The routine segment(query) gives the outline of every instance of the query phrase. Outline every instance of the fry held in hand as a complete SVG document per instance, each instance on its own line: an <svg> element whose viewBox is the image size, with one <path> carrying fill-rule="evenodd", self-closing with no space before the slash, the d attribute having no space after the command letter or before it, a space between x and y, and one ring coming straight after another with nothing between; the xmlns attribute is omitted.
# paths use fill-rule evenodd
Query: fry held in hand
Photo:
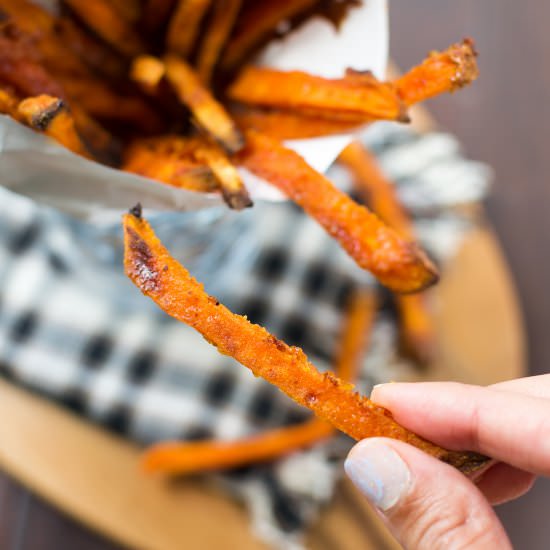
<svg viewBox="0 0 550 550"><path fill-rule="evenodd" d="M447 451L407 430L395 422L388 411L353 391L353 386L328 373L319 373L299 348L287 345L270 334L262 327L252 324L244 317L234 314L205 292L202 285L195 280L184 267L173 259L155 235L147 222L140 217L140 208L124 216L125 248L125 272L141 291L155 301L165 312L195 329L222 354L230 355L253 372L275 385L298 403L309 408L319 417L355 439L377 436L391 437L411 444L465 472L470 472L485 464L486 458L473 453Z"/></svg>
<svg viewBox="0 0 550 550"><path fill-rule="evenodd" d="M314 170L295 152L284 147L280 143L251 130L247 135L247 146L238 156L238 162L257 176L264 178L282 191L322 225L329 234L337 240L359 266L370 271L384 285L397 292L407 293L419 291L435 283L438 277L434 266L416 245L403 239L392 229L387 226L365 207L358 204L337 188L326 178Z"/></svg>

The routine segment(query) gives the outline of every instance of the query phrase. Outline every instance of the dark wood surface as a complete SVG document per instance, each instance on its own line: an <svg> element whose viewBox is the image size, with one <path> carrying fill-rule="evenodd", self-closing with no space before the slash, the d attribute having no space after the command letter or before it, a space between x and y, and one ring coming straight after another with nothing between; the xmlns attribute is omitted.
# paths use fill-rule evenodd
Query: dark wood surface
<svg viewBox="0 0 550 550"><path fill-rule="evenodd" d="M546 173L550 144L550 33L546 30L550 17L550 2L543 0L520 2L516 0L461 0L455 3L436 0L391 0L392 56L405 68L421 59L428 50L442 47L469 34L476 39L480 53L482 77L471 89L431 102L430 108L442 126L457 134L471 157L488 162L494 167L497 175L494 191L487 205L490 217L497 230L513 271L523 308L528 337L530 368L533 373L547 372L550 361L550 293L545 289L550 280L550 254L547 250L550 232L550 182ZM0 550L52 550L57 549L110 550L118 547L81 527L0 473ZM550 481L539 481L529 495L497 509L516 547L525 550L546 550L550 537L550 524L547 519L550 496Z"/></svg>

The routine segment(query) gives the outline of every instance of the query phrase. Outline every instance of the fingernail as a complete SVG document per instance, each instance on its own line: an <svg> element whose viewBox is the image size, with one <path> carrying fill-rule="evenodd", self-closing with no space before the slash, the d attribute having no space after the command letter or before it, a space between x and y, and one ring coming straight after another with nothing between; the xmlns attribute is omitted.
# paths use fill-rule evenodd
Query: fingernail
<svg viewBox="0 0 550 550"><path fill-rule="evenodd" d="M369 501L382 511L386 511L395 506L403 495L408 491L411 481L411 474L405 462L393 449L382 440L374 438L360 442L353 448L345 462L345 471L355 485Z"/></svg>
<svg viewBox="0 0 550 550"><path fill-rule="evenodd" d="M386 385L385 383L380 383L382 384L378 384L374 385L371 391L370 398L373 399L373 397L379 389Z"/></svg>

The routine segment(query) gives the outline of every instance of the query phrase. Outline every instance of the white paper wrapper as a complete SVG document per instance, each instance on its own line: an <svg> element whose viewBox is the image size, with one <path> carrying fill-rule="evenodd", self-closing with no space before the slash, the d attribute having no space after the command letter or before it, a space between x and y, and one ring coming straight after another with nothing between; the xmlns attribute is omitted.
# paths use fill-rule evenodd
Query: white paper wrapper
<svg viewBox="0 0 550 550"><path fill-rule="evenodd" d="M47 138L37 134L5 116L0 115L0 168L3 186L43 203L84 218L100 218L109 211L121 211L140 200L146 208L158 210L172 210L191 211L221 205L221 197L216 194L207 195L174 188L139 176L126 173L78 157ZM352 9L338 32L328 21L318 17L310 20L287 36L268 45L259 57L258 63L285 70L302 70L329 78L341 76L348 67L360 70L370 69L379 77L384 77L388 54L387 0L363 0L363 6ZM322 138L289 141L288 145L298 152L317 170L324 173L353 135L339 135ZM280 200L285 198L275 188L242 170L242 174L253 199Z"/></svg>

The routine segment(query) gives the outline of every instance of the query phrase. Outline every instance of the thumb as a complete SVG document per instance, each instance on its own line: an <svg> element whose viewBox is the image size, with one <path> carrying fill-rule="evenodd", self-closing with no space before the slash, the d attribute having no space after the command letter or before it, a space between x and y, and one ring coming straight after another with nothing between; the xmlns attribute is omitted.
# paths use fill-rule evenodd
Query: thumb
<svg viewBox="0 0 550 550"><path fill-rule="evenodd" d="M407 548L413 550L442 550L498 548L504 550L512 548L503 528L491 507L473 483L457 470L402 442L381 438L371 438L359 442L349 454L345 464L346 473L361 492L382 514L383 518L395 537Z"/></svg>

